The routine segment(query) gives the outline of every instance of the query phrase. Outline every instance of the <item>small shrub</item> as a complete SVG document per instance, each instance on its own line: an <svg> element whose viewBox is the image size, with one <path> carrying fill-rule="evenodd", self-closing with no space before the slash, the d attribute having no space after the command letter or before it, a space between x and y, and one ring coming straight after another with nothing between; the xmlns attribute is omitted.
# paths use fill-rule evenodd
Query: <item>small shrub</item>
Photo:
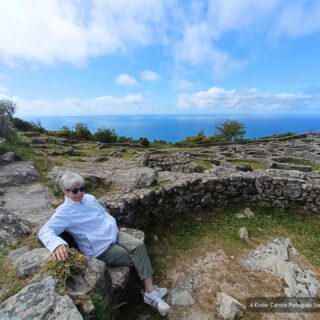
<svg viewBox="0 0 320 320"><path fill-rule="evenodd" d="M102 128L98 129L96 133L94 133L93 137L95 141L97 141L105 143L113 143L117 142L117 136L114 129L113 129Z"/></svg>
<svg viewBox="0 0 320 320"><path fill-rule="evenodd" d="M84 123L76 123L74 127L74 132L73 136L76 138L85 139L90 140L92 138L92 134L91 133L87 127L88 126Z"/></svg>
<svg viewBox="0 0 320 320"><path fill-rule="evenodd" d="M149 147L150 144L148 139L145 137L141 137L140 140L140 144L145 147Z"/></svg>

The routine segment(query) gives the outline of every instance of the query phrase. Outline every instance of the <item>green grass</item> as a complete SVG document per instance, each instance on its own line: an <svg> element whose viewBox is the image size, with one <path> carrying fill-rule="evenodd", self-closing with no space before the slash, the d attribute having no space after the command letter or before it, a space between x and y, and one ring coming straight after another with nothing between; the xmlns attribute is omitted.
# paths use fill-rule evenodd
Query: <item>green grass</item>
<svg viewBox="0 0 320 320"><path fill-rule="evenodd" d="M233 216L241 209L244 209L239 206L229 206L220 213L210 214L205 214L201 217L193 215L179 219L170 225L164 226L159 226L152 230L152 234L156 234L160 241L155 241L152 236L147 238L149 251L153 262L156 273L160 279L164 274L168 264L172 267L179 257L185 255L188 251L192 255L192 251L209 244L215 244L222 248L229 255L238 255L241 250L246 248L247 244L239 239L238 232L240 227L246 227L251 237L261 240L272 239L279 236L286 236L291 238L295 247L308 258L313 265L320 267L320 254L315 254L319 252L320 242L320 220L314 217L302 215L297 213L280 209L262 208L260 207L252 208L255 214L254 218L246 219L238 219Z"/></svg>
<svg viewBox="0 0 320 320"><path fill-rule="evenodd" d="M19 291L25 286L27 285L28 280L24 279L18 278L16 274L16 270L13 267L9 262L7 258L8 254L13 250L23 246L27 246L31 248L35 248L40 246L34 234L31 235L24 239L19 245L15 245L9 246L3 249L0 249L0 288L5 288L4 294L0 294L0 302L5 300Z"/></svg>
<svg viewBox="0 0 320 320"><path fill-rule="evenodd" d="M46 272L58 280L58 284L56 288L57 292L63 296L66 292L66 288L67 280L75 273L79 272L85 268L84 257L83 255L74 249L69 249L69 256L67 260L60 261L50 260L45 263L42 268L42 271Z"/></svg>
<svg viewBox="0 0 320 320"><path fill-rule="evenodd" d="M318 170L320 170L320 166L305 160L299 159L289 159L284 162L286 163L298 165L311 166L313 171Z"/></svg>
<svg viewBox="0 0 320 320"><path fill-rule="evenodd" d="M16 139L9 141L5 142L5 143L0 145L0 155L5 153L11 151L18 155L22 160L32 160L34 156L34 151L32 147L20 137L17 137Z"/></svg>
<svg viewBox="0 0 320 320"><path fill-rule="evenodd" d="M33 161L36 168L38 172L40 177L40 181L44 184L47 185L54 195L58 200L63 200L64 196L63 193L56 182L48 177L48 174L51 168L55 165L62 165L65 161L65 159L58 158L44 157L36 156Z"/></svg>
<svg viewBox="0 0 320 320"><path fill-rule="evenodd" d="M287 137L292 136L298 134L293 132L287 131L289 132L278 134L274 134L270 136L267 136L259 138L260 139L273 139Z"/></svg>
<svg viewBox="0 0 320 320"><path fill-rule="evenodd" d="M261 161L253 160L247 159L249 160L231 159L227 159L227 161L231 163L235 166L239 166L250 165L253 170L261 169L265 169L266 167L265 163Z"/></svg>
<svg viewBox="0 0 320 320"><path fill-rule="evenodd" d="M196 159L198 160L194 160L193 162L199 165L205 169L211 169L213 167L211 163L206 159Z"/></svg>
<svg viewBox="0 0 320 320"><path fill-rule="evenodd" d="M13 295L17 292L23 288L24 282L16 276L16 272L12 266L8 263L6 258L9 253L9 248L4 249L0 250L0 287L5 289L5 291L1 294L0 295L0 302L4 301L5 300L9 297Z"/></svg>

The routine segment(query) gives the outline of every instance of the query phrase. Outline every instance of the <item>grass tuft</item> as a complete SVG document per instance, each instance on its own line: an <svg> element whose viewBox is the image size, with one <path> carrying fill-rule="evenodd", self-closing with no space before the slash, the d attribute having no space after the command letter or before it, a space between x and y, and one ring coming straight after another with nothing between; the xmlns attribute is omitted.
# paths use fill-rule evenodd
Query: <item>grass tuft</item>
<svg viewBox="0 0 320 320"><path fill-rule="evenodd" d="M84 256L80 253L74 249L70 249L69 256L67 260L61 261L50 260L46 262L42 268L42 271L46 272L58 280L58 282L56 290L60 295L64 295L66 292L66 286L68 278L72 277L72 274L79 272L85 268L84 260Z"/></svg>

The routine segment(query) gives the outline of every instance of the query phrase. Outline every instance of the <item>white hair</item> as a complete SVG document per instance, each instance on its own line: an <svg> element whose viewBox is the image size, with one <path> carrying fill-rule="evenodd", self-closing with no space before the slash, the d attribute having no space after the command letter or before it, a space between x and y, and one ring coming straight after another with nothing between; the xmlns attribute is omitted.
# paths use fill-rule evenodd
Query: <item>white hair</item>
<svg viewBox="0 0 320 320"><path fill-rule="evenodd" d="M78 174L74 172L70 171L65 171L59 180L59 185L63 192L65 190L70 190L74 188L77 185L83 186L84 184L84 179Z"/></svg>

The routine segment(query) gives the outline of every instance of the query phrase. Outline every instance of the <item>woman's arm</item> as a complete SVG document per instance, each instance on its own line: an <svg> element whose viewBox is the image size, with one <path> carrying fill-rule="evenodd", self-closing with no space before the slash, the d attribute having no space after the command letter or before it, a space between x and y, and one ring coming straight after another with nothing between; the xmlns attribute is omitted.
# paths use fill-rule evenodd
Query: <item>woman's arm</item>
<svg viewBox="0 0 320 320"><path fill-rule="evenodd" d="M64 208L58 208L54 214L44 225L40 230L38 234L38 237L40 240L50 252L55 260L65 260L68 256L68 246L66 242L62 238L57 236L67 229L70 223L67 212Z"/></svg>

